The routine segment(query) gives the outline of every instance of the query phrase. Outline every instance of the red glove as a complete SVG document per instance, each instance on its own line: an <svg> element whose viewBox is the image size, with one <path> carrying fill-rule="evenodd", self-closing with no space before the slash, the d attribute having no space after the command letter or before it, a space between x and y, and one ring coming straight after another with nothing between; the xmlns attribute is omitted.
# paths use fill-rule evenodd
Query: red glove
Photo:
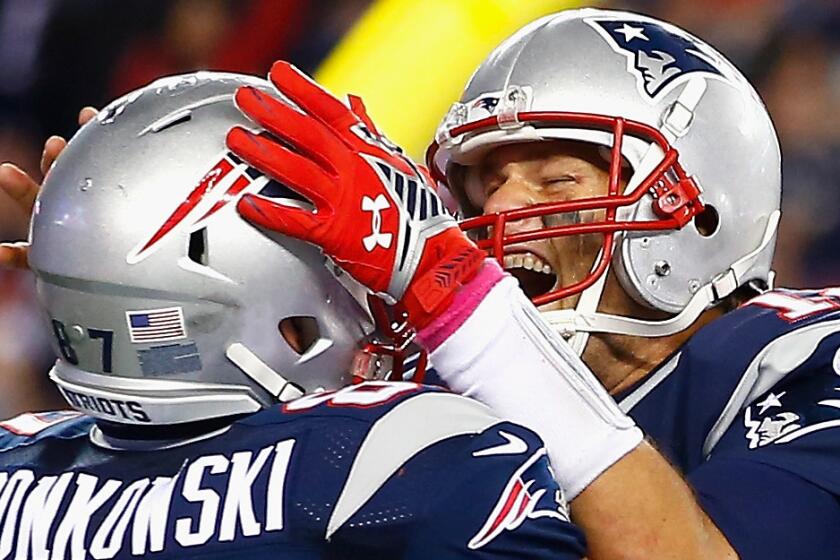
<svg viewBox="0 0 840 560"><path fill-rule="evenodd" d="M236 94L236 104L251 119L271 134L256 134L235 126L226 137L229 148L254 167L299 192L313 203L316 211L285 205L258 195L246 195L238 204L239 213L259 226L316 244L342 268L375 293L399 304L414 328L422 328L448 306L458 287L471 279L480 268L485 254L466 238L435 193L428 173L403 155L401 151L375 129L358 97L350 96L350 109L286 62L276 62L269 75L271 81L300 111L251 87L241 87Z"/></svg>

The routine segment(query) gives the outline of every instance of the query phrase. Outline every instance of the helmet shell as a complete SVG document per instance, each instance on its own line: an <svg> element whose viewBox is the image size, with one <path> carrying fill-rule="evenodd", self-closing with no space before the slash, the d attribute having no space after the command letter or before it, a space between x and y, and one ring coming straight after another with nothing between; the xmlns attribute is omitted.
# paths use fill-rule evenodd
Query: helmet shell
<svg viewBox="0 0 840 560"><path fill-rule="evenodd" d="M60 359L52 375L73 405L109 420L135 423L138 415L109 414L118 404L83 405L66 392L74 387L94 399L105 390L105 400L133 402L142 397L161 406L146 414L152 423L185 422L257 410L276 402L277 396L231 361L227 351L234 345L243 346L271 371L305 392L347 385L358 341L373 329L366 308L335 277L317 247L257 229L239 217L234 204L243 192L274 192L299 205L293 193L253 171L226 151L225 135L233 125L255 127L236 108L232 98L237 86L251 85L280 98L279 93L265 80L242 75L201 72L161 79L112 103L74 135L45 182L33 217L31 262L49 328L56 334L55 347ZM281 320L302 317L317 325L314 342L300 355L277 330Z"/></svg>

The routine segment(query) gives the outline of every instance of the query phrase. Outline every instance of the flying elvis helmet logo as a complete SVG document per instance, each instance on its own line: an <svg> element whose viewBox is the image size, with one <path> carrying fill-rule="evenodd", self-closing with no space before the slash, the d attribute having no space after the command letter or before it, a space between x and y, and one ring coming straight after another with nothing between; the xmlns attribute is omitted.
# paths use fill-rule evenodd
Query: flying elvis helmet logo
<svg viewBox="0 0 840 560"><path fill-rule="evenodd" d="M481 97L472 104L473 109L480 108L486 111L491 114L493 114L499 102L499 97L494 95L490 95Z"/></svg>
<svg viewBox="0 0 840 560"><path fill-rule="evenodd" d="M603 37L614 51L625 56L628 61L627 70L636 76L639 91L652 102L695 74L702 73L709 77L731 81L734 77L717 53L688 34L672 26L667 26L653 21L638 19L617 19L589 18L584 20Z"/></svg>

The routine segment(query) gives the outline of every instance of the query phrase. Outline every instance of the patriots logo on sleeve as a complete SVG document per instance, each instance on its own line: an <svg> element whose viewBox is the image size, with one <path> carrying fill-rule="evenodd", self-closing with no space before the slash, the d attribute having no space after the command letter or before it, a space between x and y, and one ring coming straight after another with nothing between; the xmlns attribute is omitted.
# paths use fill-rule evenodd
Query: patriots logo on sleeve
<svg viewBox="0 0 840 560"><path fill-rule="evenodd" d="M689 35L669 26L667 27L652 21L638 20L589 18L585 21L598 32L608 43L614 51L625 56L628 60L627 69L636 76L639 89L652 101L686 80L692 75L699 73L715 78L728 79L725 64L716 53Z"/></svg>
<svg viewBox="0 0 840 560"><path fill-rule="evenodd" d="M547 452L545 448L540 448L533 454L513 473L481 529L471 539L468 544L469 549L476 550L485 546L505 531L513 531L529 519L548 517L564 521L569 520L565 498L559 491L550 491L539 483L546 468L544 463ZM522 440L508 434L505 438L509 442L499 447L515 447L516 440L525 444ZM485 450L474 455L476 456L496 454ZM505 452L522 452L518 449L507 449Z"/></svg>
<svg viewBox="0 0 840 560"><path fill-rule="evenodd" d="M826 430L840 428L840 383L836 378L840 371L840 350L834 360L834 376L821 376L807 382L809 391L771 391L745 409L743 421L749 449L754 449L773 444L777 445L789 443L807 435Z"/></svg>

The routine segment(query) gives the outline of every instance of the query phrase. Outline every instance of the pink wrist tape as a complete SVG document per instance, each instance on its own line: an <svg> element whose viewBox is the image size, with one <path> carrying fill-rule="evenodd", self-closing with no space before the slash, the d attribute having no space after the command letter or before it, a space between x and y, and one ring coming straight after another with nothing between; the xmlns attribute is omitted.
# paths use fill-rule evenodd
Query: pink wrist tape
<svg viewBox="0 0 840 560"><path fill-rule="evenodd" d="M440 315L419 332L416 341L429 352L433 351L445 341L469 318L493 287L501 281L505 276L504 272L496 261L491 259L486 259L482 268L474 278L457 292L451 305Z"/></svg>

